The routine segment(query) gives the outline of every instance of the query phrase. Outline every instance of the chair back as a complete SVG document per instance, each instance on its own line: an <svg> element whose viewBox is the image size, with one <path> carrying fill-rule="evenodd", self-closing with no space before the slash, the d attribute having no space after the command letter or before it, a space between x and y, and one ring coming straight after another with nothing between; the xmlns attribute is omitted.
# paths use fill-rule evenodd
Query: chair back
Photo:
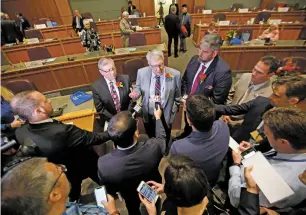
<svg viewBox="0 0 306 215"><path fill-rule="evenodd" d="M264 23L268 21L268 20L271 16L271 13L266 11L262 12L259 12L256 17L254 21L254 24L259 24L260 21L263 21Z"/></svg>
<svg viewBox="0 0 306 215"><path fill-rule="evenodd" d="M203 10L206 8L203 6L196 6L194 9L194 13L202 13L202 9Z"/></svg>
<svg viewBox="0 0 306 215"><path fill-rule="evenodd" d="M34 38L43 39L43 37L39 29L33 29L29 30L26 30L25 33L25 38L30 39L30 38Z"/></svg>
<svg viewBox="0 0 306 215"><path fill-rule="evenodd" d="M223 21L227 20L226 19L226 15L223 13L216 13L213 19L214 22Z"/></svg>
<svg viewBox="0 0 306 215"><path fill-rule="evenodd" d="M136 18L130 18L129 21L130 21L132 26L138 26L138 19Z"/></svg>
<svg viewBox="0 0 306 215"><path fill-rule="evenodd" d="M85 12L80 15L85 19L93 19L93 17L91 13L89 12Z"/></svg>
<svg viewBox="0 0 306 215"><path fill-rule="evenodd" d="M253 29L249 28L251 29L238 29L237 32L240 36L243 41L246 42L253 39L252 38Z"/></svg>
<svg viewBox="0 0 306 215"><path fill-rule="evenodd" d="M30 90L37 90L36 86L28 80L26 79L20 79L16 80L12 80L5 83L4 86L10 90L15 94L25 91Z"/></svg>
<svg viewBox="0 0 306 215"><path fill-rule="evenodd" d="M136 59L132 59L125 61L125 62L123 66L123 73L129 75L130 79L131 82L134 83L136 82L137 76L137 71L141 68L145 67L145 65L142 59L140 58L134 58Z"/></svg>
<svg viewBox="0 0 306 215"><path fill-rule="evenodd" d="M231 11L238 11L238 9L243 8L243 4L239 3L234 3L231 7Z"/></svg>
<svg viewBox="0 0 306 215"><path fill-rule="evenodd" d="M33 61L45 59L51 58L51 56L47 48L45 47L34 47L36 48L31 48L27 50L28 55L31 61Z"/></svg>
<svg viewBox="0 0 306 215"><path fill-rule="evenodd" d="M147 45L145 35L142 33L132 33L131 35L130 33L129 42L129 47L140 46L142 46Z"/></svg>

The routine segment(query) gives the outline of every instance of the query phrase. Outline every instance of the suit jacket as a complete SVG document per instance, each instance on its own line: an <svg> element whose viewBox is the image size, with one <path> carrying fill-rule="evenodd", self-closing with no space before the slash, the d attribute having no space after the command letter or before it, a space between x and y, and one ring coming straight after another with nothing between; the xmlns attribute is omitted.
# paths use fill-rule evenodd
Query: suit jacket
<svg viewBox="0 0 306 215"><path fill-rule="evenodd" d="M23 41L23 37L22 33L18 27L15 21L9 20L1 20L1 43L2 45L8 43L16 43L16 39L17 39L22 42Z"/></svg>
<svg viewBox="0 0 306 215"><path fill-rule="evenodd" d="M242 125L232 134L232 137L239 143L242 141L247 141L251 138L250 132L254 131L258 126L262 120L262 115L267 111L273 107L270 103L270 99L260 96L259 96L254 99L246 103L245 103L238 105L228 105L230 106L222 105L215 105L216 109L217 115L238 115L245 114Z"/></svg>
<svg viewBox="0 0 306 215"><path fill-rule="evenodd" d="M212 99L215 104L225 104L227 96L232 84L232 80L231 71L228 65L220 56L216 56L206 71L207 78L199 85L196 91L197 94L202 94ZM188 64L184 74L182 78L181 89L181 93L182 95L186 94L189 95L192 87L193 81L198 70L201 64L197 55L191 58Z"/></svg>
<svg viewBox="0 0 306 215"><path fill-rule="evenodd" d="M74 16L72 20L72 28L76 31L77 22L76 21L76 16ZM80 17L80 28L81 26L80 30L84 29L84 25L83 22L84 18L82 17Z"/></svg>
<svg viewBox="0 0 306 215"><path fill-rule="evenodd" d="M137 7L133 5L130 7L128 7L128 11L129 15L132 15L132 10L135 10L136 8Z"/></svg>
<svg viewBox="0 0 306 215"><path fill-rule="evenodd" d="M95 106L98 113L104 117L102 118L108 121L113 117L113 116L117 114L117 112L110 92L106 81L102 75L102 78L97 80L91 85L91 89L92 89ZM117 75L116 82L122 82L123 86L124 87L118 87L119 94L121 107L120 110L123 111L127 111L125 110L131 111L133 107L133 101L129 96L131 85L131 83L128 75Z"/></svg>
<svg viewBox="0 0 306 215"><path fill-rule="evenodd" d="M178 36L180 34L181 30L180 21L177 15L176 15L172 13L171 13L165 17L165 29L168 35Z"/></svg>
<svg viewBox="0 0 306 215"><path fill-rule="evenodd" d="M86 177L82 174L87 170L89 164L91 165L95 165L96 159L91 152L91 145L100 144L110 139L107 132L101 133L94 133L83 130L73 125L67 125L55 120L52 122L47 122L39 124L25 124L16 130L16 138L22 146L30 140L36 145L36 156L41 157L47 157L49 162L52 162L58 164L64 164L68 170L67 175L69 180L76 175Z"/></svg>
<svg viewBox="0 0 306 215"><path fill-rule="evenodd" d="M258 215L260 214L259 199L259 195L257 194L250 193L245 189L247 188L241 188L240 201L238 208L239 215Z"/></svg>
<svg viewBox="0 0 306 215"><path fill-rule="evenodd" d="M233 104L244 103L256 98L258 96L269 97L272 93L271 81L270 80L268 81L263 85L257 89L252 89L250 93L247 97L243 98L245 93L248 89L248 88L251 83L252 74L250 73L244 73L236 83L231 88L229 94L227 98L227 104Z"/></svg>
<svg viewBox="0 0 306 215"><path fill-rule="evenodd" d="M182 12L179 16L179 18L181 25L185 26L188 32L188 38L191 34L191 17L189 13L183 14ZM184 16L184 20L183 18Z"/></svg>
<svg viewBox="0 0 306 215"><path fill-rule="evenodd" d="M180 104L180 72L174 69L165 66L165 74L169 73L174 77L169 79L169 81L165 79L164 94L165 101L162 107L166 122L168 126L174 121L176 112L177 112ZM148 122L149 112L150 87L151 82L152 70L150 67L145 67L138 70L137 75L136 86L135 91L142 95L142 105L143 103L142 112L144 122Z"/></svg>
<svg viewBox="0 0 306 215"><path fill-rule="evenodd" d="M161 120L156 120L156 138L152 138L144 142L139 142L131 148L126 150L121 150L117 149L99 158L98 163L98 173L101 184L105 185L108 193L114 194L119 191L125 200L129 214L138 215L139 214L139 207L140 201L136 189L141 181L156 180L156 182L161 182L161 177L158 170L159 163L163 156L166 146L166 135Z"/></svg>

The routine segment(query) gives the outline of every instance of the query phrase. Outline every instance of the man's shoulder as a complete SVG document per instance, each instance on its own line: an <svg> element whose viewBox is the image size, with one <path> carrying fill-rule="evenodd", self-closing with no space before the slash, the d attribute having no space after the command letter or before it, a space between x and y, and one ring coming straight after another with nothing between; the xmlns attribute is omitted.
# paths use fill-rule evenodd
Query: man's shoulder
<svg viewBox="0 0 306 215"><path fill-rule="evenodd" d="M121 74L116 77L118 77L117 80L122 80L130 82L128 81L130 81L130 77L128 75L124 74Z"/></svg>
<svg viewBox="0 0 306 215"><path fill-rule="evenodd" d="M180 72L179 71L175 69L170 67L166 67L166 72L169 72L175 76L180 76Z"/></svg>
<svg viewBox="0 0 306 215"><path fill-rule="evenodd" d="M151 68L148 66L144 67L139 69L137 74L141 76L141 75L143 76L147 75L144 73L147 73L151 71Z"/></svg>
<svg viewBox="0 0 306 215"><path fill-rule="evenodd" d="M227 72L231 70L227 62L224 60L219 56L218 57L216 67L218 67L218 71L221 72Z"/></svg>
<svg viewBox="0 0 306 215"><path fill-rule="evenodd" d="M91 86L96 88L102 84L103 82L103 77L102 77L98 79L91 84Z"/></svg>

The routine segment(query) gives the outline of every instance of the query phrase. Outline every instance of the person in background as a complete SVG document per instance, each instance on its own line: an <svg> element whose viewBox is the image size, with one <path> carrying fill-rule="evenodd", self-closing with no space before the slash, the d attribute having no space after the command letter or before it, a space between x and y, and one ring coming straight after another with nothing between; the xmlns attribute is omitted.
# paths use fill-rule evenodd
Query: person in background
<svg viewBox="0 0 306 215"><path fill-rule="evenodd" d="M17 23L18 26L23 35L25 35L25 30L29 29L31 27L27 19L23 17L22 13L16 13L16 16L18 20Z"/></svg>
<svg viewBox="0 0 306 215"><path fill-rule="evenodd" d="M230 41L230 45L242 45L243 43L243 41L241 39L241 33L237 32L235 32L232 39Z"/></svg>
<svg viewBox="0 0 306 215"><path fill-rule="evenodd" d="M212 22L208 25L208 29L205 31L205 35L210 34L217 34L218 33L216 29L216 24L213 22Z"/></svg>
<svg viewBox="0 0 306 215"><path fill-rule="evenodd" d="M5 17L4 13L1 13L1 46L5 44L14 43L18 43L23 41L23 37L24 37L17 24L14 20L7 20Z"/></svg>
<svg viewBox="0 0 306 215"><path fill-rule="evenodd" d="M158 13L160 17L159 18L159 24L158 25L162 24L161 23L162 21L163 25L165 25L164 20L164 13L163 4L164 3L160 2L160 7L157 13Z"/></svg>
<svg viewBox="0 0 306 215"><path fill-rule="evenodd" d="M130 22L129 21L129 13L126 11L125 10L122 14L122 18L120 22L120 28L122 40L122 43L123 47L128 47L129 45L129 38L130 34L136 30L136 28L131 26Z"/></svg>
<svg viewBox="0 0 306 215"><path fill-rule="evenodd" d="M122 16L123 12L127 11L125 7L121 7L121 11L120 16L118 19L122 19L123 18L123 14Z"/></svg>
<svg viewBox="0 0 306 215"><path fill-rule="evenodd" d="M135 8L137 7L132 4L132 1L128 1L128 14L131 15L132 15L133 10L137 9Z"/></svg>
<svg viewBox="0 0 306 215"><path fill-rule="evenodd" d="M279 40L279 34L278 25L276 23L272 23L274 24L271 24L269 28L265 30L261 36L261 40L262 38L263 40L269 38L273 42L277 42L275 41Z"/></svg>
<svg viewBox="0 0 306 215"><path fill-rule="evenodd" d="M11 19L7 13L4 13L4 19L7 20L11 20Z"/></svg>
<svg viewBox="0 0 306 215"><path fill-rule="evenodd" d="M180 21L178 17L178 15L176 15L177 10L175 6L173 4L170 9L171 13L165 17L165 29L167 33L168 37L168 55L170 58L171 54L171 50L172 40L174 40L174 57L177 58L178 56L178 37L181 32L181 28Z"/></svg>
<svg viewBox="0 0 306 215"><path fill-rule="evenodd" d="M179 16L180 21L182 30L188 30L186 31L182 31L180 35L180 52L181 52L185 53L187 50L186 41L186 37L190 37L191 31L191 17L189 13L187 11L188 8L186 4L183 4L182 7L182 12Z"/></svg>
<svg viewBox="0 0 306 215"><path fill-rule="evenodd" d="M169 7L169 14L173 13L171 12L171 8L173 5L176 9L176 13L175 13L178 17L179 15L179 6L176 1L177 0L172 0L172 3Z"/></svg>
<svg viewBox="0 0 306 215"><path fill-rule="evenodd" d="M100 49L100 44L101 44L98 33L96 32L94 28L90 28L90 21L85 19L84 21L85 27L81 32L80 34L81 42L83 46L84 47L85 47L87 52L99 51Z"/></svg>
<svg viewBox="0 0 306 215"><path fill-rule="evenodd" d="M72 27L76 33L80 32L84 29L84 25L83 22L84 18L83 18L78 10L76 10L75 9L74 14L72 21Z"/></svg>

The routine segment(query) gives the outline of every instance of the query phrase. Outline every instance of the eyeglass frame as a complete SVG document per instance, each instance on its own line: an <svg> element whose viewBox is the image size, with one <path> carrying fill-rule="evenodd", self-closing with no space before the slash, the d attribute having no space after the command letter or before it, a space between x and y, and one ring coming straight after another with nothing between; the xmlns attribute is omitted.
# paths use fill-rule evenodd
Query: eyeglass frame
<svg viewBox="0 0 306 215"><path fill-rule="evenodd" d="M58 182L60 178L63 173L67 172L67 169L65 165L60 164L56 164L56 166L61 168L61 171L59 175L53 184L53 185L49 193L50 194L55 187Z"/></svg>
<svg viewBox="0 0 306 215"><path fill-rule="evenodd" d="M109 74L110 73L114 73L116 71L116 67L111 68L109 71L107 71L100 69L99 70L105 73Z"/></svg>

